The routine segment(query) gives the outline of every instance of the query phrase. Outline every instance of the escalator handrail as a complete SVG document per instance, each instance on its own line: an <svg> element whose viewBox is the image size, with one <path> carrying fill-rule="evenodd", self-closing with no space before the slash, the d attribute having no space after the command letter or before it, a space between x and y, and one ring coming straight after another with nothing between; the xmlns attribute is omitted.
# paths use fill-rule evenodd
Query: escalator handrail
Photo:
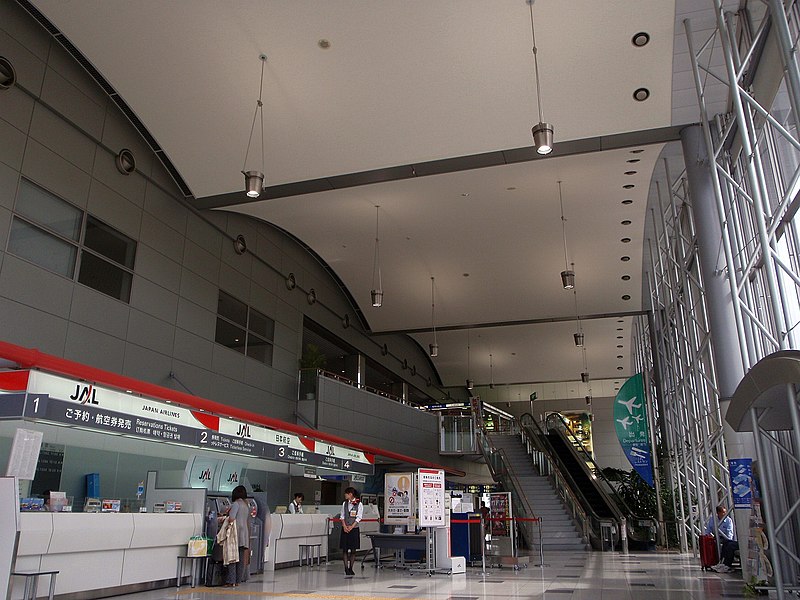
<svg viewBox="0 0 800 600"><path fill-rule="evenodd" d="M562 488L579 511L582 523L590 525L585 529L596 537L600 536L600 522L609 520L600 517L594 510L566 469L558 454L550 444L541 428L534 418L529 413L525 413L519 418L521 434L546 457L555 477L564 482ZM525 424L522 419L529 416L530 424ZM535 427L535 431L529 431Z"/></svg>
<svg viewBox="0 0 800 600"><path fill-rule="evenodd" d="M602 469L584 447L562 415L558 413L552 413L546 417L545 426L549 425L549 421L557 418L559 423L565 430L561 432L567 437L568 445L573 446L575 452L582 456L580 462L585 465L591 464L591 469L586 465L586 471L590 474L592 472L605 483L606 489L599 485L596 486L601 493L611 501L610 507L618 512L621 516L637 520L645 520L645 518L635 514L608 479Z"/></svg>

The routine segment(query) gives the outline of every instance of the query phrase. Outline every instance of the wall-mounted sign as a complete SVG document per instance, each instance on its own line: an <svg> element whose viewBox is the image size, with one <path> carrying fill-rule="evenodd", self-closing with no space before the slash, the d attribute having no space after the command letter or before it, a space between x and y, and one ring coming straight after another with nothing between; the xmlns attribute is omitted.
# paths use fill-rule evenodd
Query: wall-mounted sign
<svg viewBox="0 0 800 600"><path fill-rule="evenodd" d="M44 421L114 434L283 462L307 465L354 473L374 474L374 456L357 450L321 442L257 425L176 406L170 403L37 371L26 371L22 378L17 371L13 382L0 378L0 418L22 418L34 421ZM3 389L27 385L27 394L1 393Z"/></svg>

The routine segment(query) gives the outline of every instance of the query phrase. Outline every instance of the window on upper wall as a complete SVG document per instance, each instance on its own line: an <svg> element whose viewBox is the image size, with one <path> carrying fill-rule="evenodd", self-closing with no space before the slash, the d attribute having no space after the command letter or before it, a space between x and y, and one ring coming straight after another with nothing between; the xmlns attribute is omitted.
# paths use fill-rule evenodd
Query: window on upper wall
<svg viewBox="0 0 800 600"><path fill-rule="evenodd" d="M130 298L134 264L137 245L135 241L86 212L27 180L22 178L14 211L7 251L46 269L69 278L128 304Z"/></svg>
<svg viewBox="0 0 800 600"><path fill-rule="evenodd" d="M216 342L269 366L272 365L274 330L274 320L223 291L219 290L218 306L215 338Z"/></svg>

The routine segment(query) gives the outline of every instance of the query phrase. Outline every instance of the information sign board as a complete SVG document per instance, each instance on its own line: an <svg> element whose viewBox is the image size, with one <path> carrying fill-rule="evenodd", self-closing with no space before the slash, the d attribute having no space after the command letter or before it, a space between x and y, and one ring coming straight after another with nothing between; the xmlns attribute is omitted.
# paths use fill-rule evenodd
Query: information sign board
<svg viewBox="0 0 800 600"><path fill-rule="evenodd" d="M424 527L441 527L446 525L445 512L446 512L444 495L445 479L443 470L420 468L418 472L418 486L417 493L419 501L419 526Z"/></svg>

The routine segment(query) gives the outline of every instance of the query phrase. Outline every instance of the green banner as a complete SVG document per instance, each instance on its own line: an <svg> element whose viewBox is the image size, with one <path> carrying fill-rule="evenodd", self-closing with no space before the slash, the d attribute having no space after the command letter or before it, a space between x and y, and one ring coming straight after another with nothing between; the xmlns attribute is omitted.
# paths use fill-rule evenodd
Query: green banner
<svg viewBox="0 0 800 600"><path fill-rule="evenodd" d="M614 404L614 417L616 433L619 441L627 458L636 471L650 486L654 486L652 466L650 441L646 413L646 401L642 374L640 373L628 379L623 385L616 396Z"/></svg>

